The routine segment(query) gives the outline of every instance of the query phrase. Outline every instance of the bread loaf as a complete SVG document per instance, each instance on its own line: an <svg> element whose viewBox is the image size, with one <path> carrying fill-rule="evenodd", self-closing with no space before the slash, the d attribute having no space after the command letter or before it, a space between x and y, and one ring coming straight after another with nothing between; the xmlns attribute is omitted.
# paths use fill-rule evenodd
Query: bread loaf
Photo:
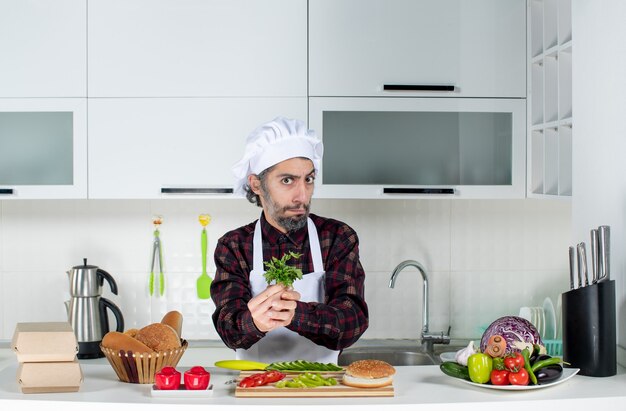
<svg viewBox="0 0 626 411"><path fill-rule="evenodd" d="M152 353L155 351L138 340L126 334L115 331L111 331L104 336L101 345L104 347L117 351L121 350L126 351L131 351L134 353Z"/></svg>
<svg viewBox="0 0 626 411"><path fill-rule="evenodd" d="M133 338L135 338L137 333L139 330L135 328L132 328L127 330L123 333Z"/></svg>
<svg viewBox="0 0 626 411"><path fill-rule="evenodd" d="M139 330L136 336L137 340L156 351L164 351L181 347L181 341L176 331L170 325L159 323L153 323Z"/></svg>
<svg viewBox="0 0 626 411"><path fill-rule="evenodd" d="M161 323L168 325L174 329L177 333L179 338L182 338L182 331L183 317L181 313L177 311L170 311L162 318Z"/></svg>

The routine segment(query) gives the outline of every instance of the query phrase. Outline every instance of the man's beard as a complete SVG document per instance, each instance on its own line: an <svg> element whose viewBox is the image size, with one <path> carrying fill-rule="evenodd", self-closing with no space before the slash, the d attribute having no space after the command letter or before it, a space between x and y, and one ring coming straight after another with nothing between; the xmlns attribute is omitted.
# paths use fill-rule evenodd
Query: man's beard
<svg viewBox="0 0 626 411"><path fill-rule="evenodd" d="M309 214L310 204L305 204L295 207L284 207L279 204L274 203L266 189L262 191L263 198L268 206L268 210L273 220L274 220L283 228L288 232L299 230L307 224L307 219ZM289 217L284 214L287 210L296 209L303 208L304 214Z"/></svg>

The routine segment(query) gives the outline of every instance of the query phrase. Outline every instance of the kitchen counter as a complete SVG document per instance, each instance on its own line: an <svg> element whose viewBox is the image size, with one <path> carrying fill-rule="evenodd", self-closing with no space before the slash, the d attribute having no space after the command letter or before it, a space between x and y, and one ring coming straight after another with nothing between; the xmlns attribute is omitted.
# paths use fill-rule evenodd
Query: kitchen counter
<svg viewBox="0 0 626 411"><path fill-rule="evenodd" d="M236 376L238 372L210 367L216 354L214 348L190 347L182 358L178 368L184 369L193 365L205 365L212 374L213 396L206 398L153 398L150 393L150 386L124 383L120 382L105 359L80 360L85 379L78 392L49 394L22 394L15 380L17 362L13 353L5 349L0 349L0 381L0 408L7 410L29 409L34 406L44 406L48 409L79 410L83 411L86 407L92 410L130 409L139 410L171 409L173 404L178 409L196 409L227 410L246 409L265 410L298 406L305 409L349 410L364 409L411 409L418 405L421 410L503 410L518 410L540 409L546 407L566 407L570 410L594 407L601 410L622 409L626 406L626 369L619 367L617 376L602 378L594 378L577 375L559 385L536 390L522 391L498 391L472 386L444 375L437 366L416 366L396 367L397 373L394 379L395 398L338 398L296 399L278 398L270 399L234 398L234 385L224 383Z"/></svg>

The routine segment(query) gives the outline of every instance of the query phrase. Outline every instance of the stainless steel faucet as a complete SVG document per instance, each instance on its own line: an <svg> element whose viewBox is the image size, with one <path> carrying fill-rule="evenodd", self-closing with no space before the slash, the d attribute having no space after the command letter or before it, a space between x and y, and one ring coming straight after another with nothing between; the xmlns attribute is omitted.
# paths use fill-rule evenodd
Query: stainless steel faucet
<svg viewBox="0 0 626 411"><path fill-rule="evenodd" d="M394 288L396 279L400 272L405 268L409 266L412 266L418 269L423 279L423 296L422 323L421 340L426 351L432 353L434 344L449 344L450 340L449 331L450 333L450 327L446 335L444 332L430 333L429 330L429 295L428 276L423 266L418 262L414 260L407 260L400 263L392 272L389 284L389 288Z"/></svg>

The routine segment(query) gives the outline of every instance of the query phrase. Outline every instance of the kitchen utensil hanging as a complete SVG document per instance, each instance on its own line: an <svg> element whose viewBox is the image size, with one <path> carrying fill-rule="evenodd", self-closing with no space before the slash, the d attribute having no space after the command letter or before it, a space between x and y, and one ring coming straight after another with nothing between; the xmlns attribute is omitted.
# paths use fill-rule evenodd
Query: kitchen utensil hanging
<svg viewBox="0 0 626 411"><path fill-rule="evenodd" d="M152 255L152 262L149 280L149 291L150 295L153 295L155 291L155 269L158 265L158 291L161 296L163 296L165 291L165 283L162 258L162 249L159 228L163 221L162 216L154 216L152 221L154 226L154 235Z"/></svg>
<svg viewBox="0 0 626 411"><path fill-rule="evenodd" d="M210 223L211 217L209 214L201 214L198 219L203 228L201 234L201 242L202 264L202 273L197 280L197 294L199 299L210 299L210 289L212 281L211 277L207 273L206 269L207 257L207 244L208 240L207 237L206 226Z"/></svg>

